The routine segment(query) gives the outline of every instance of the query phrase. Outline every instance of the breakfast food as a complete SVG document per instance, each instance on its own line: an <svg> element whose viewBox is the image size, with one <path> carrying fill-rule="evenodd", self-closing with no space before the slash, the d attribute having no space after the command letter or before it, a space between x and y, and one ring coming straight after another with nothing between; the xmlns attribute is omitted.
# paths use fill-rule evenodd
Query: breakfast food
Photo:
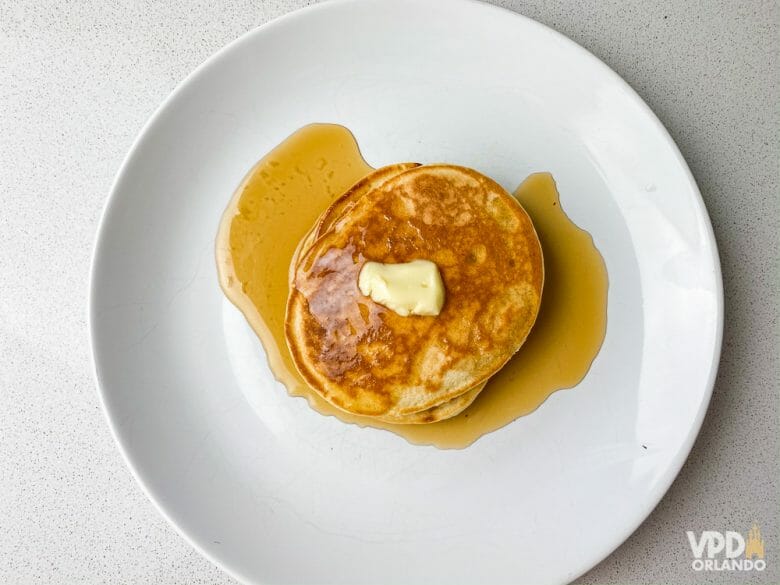
<svg viewBox="0 0 780 585"><path fill-rule="evenodd" d="M606 336L608 280L605 263L591 235L575 224L565 213L552 176L548 173L532 173L512 193L531 217L544 254L544 295L533 329L519 351L487 381L450 400L411 414L367 416L352 413L328 402L304 380L293 361L286 339L286 310L299 255L333 227L354 202L390 178L419 166L414 162L375 169L364 160L354 135L345 127L332 124L313 124L298 129L265 154L250 170L236 188L219 224L215 248L220 287L263 345L263 351L247 346L236 354L243 360L266 361L272 373L291 396L303 398L314 412L346 424L388 431L414 444L431 445L445 449L466 447L481 437L535 411L554 392L579 385L588 372ZM446 313L452 300L444 268L430 259L442 279L442 304L439 311L429 297L420 304L421 283L404 279L413 263L397 263L368 258L381 270L361 270L357 278L364 277L365 296L391 310L411 313L406 319L438 319L437 313ZM262 393L262 404L281 398L262 375L246 376L247 362L239 365L245 391ZM233 316L229 307L225 307L227 343L252 343ZM388 301L383 295L380 277L387 280ZM398 300L397 290L412 296ZM430 312L430 316L415 317L415 312ZM430 272L422 272L425 278L433 278ZM451 229L453 239L460 228Z"/></svg>
<svg viewBox="0 0 780 585"><path fill-rule="evenodd" d="M405 163L379 169L369 174L326 209L302 241L294 256L285 322L286 340L296 368L307 383L325 400L347 412L398 423L424 423L445 419L462 411L476 398L486 381L506 363L525 341L540 308L544 272L541 247L532 223L520 204L497 183L473 170L452 165L420 165ZM382 287L384 297L372 295L367 284L361 292L361 280L370 284L371 278ZM405 291L415 302L394 304L391 291ZM390 283L390 278L423 278L426 284ZM406 270L389 268L422 261L429 264ZM365 276L364 268L379 265L378 276ZM435 288L443 285L443 299ZM416 305L425 306L415 314Z"/></svg>

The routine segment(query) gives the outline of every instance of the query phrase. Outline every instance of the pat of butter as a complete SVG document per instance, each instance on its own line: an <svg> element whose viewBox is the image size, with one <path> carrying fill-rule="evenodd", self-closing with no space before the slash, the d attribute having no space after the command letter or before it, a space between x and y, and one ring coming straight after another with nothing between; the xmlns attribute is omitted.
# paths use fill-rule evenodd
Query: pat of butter
<svg viewBox="0 0 780 585"><path fill-rule="evenodd" d="M365 262L359 276L358 285L362 293L382 305L405 317L411 314L433 316L440 314L445 299L444 286L437 265L429 260L415 260L407 263L395 264L384 264L376 262Z"/></svg>

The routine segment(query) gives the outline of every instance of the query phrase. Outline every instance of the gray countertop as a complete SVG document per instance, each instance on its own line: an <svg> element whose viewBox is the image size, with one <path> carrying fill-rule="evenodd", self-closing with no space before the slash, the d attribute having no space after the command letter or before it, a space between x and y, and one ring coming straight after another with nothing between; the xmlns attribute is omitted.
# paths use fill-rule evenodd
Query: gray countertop
<svg viewBox="0 0 780 585"><path fill-rule="evenodd" d="M0 357L0 581L7 583L232 583L229 578L196 553L158 514L133 480L113 442L100 407L91 372L86 323L87 278L94 232L114 174L138 131L155 108L190 71L218 49L251 28L310 2L295 0L204 2L34 2L0 0ZM711 406L691 456L669 492L641 528L611 556L579 580L579 584L780 582L778 474L778 241L780 210L778 63L780 8L775 1L504 0L497 2L559 30L597 55L633 85L668 128L696 176L714 225L722 260L726 305L723 356ZM767 569L761 573L693 572L686 530L748 530L754 521L760 524L766 546Z"/></svg>

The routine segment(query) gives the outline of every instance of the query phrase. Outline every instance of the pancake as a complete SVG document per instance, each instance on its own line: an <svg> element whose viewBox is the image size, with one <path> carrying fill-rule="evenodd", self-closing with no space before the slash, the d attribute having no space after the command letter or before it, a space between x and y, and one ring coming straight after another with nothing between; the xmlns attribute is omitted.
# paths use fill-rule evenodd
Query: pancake
<svg viewBox="0 0 780 585"><path fill-rule="evenodd" d="M428 165L404 171L358 197L353 197L340 213L324 214L320 225L328 227L305 251L302 247L287 307L286 338L296 367L310 386L333 405L357 414L395 419L428 410L476 389L494 373L519 349L535 321L541 298L543 278L542 252L533 225L519 203L494 181L470 169L448 165ZM446 290L446 302L440 315L433 317L402 317L361 294L356 283L364 262L400 263L420 258L432 260L439 267Z"/></svg>
<svg viewBox="0 0 780 585"><path fill-rule="evenodd" d="M386 422L397 424L427 424L437 422L451 418L459 414L471 405L482 390L483 390L487 382L483 382L476 387L452 399L422 411L403 415L390 415L370 417L372 418Z"/></svg>

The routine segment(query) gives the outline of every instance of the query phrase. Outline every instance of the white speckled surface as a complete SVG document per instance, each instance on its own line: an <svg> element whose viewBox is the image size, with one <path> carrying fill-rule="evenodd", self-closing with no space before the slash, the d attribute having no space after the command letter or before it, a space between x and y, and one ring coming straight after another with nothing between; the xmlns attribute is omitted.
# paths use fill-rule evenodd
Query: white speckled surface
<svg viewBox="0 0 780 585"><path fill-rule="evenodd" d="M247 30L308 2L293 0L168 3L135 2L101 3L20 2L0 0L0 581L1 583L229 583L233 582L196 553L161 518L132 479L112 441L93 386L86 332L87 272L96 225L114 173L142 124L179 81L212 53ZM752 583L780 582L778 471L778 234L780 230L780 147L778 3L758 1L650 2L611 0L497 1L557 29L595 53L628 81L666 124L695 174L714 224L722 258L726 300L724 351L712 405L692 455L673 487L646 523L613 555L578 581L582 584L641 583L748 583L748 575L692 572L685 530L747 530L753 521L760 522L767 547L767 571L750 577Z"/></svg>

